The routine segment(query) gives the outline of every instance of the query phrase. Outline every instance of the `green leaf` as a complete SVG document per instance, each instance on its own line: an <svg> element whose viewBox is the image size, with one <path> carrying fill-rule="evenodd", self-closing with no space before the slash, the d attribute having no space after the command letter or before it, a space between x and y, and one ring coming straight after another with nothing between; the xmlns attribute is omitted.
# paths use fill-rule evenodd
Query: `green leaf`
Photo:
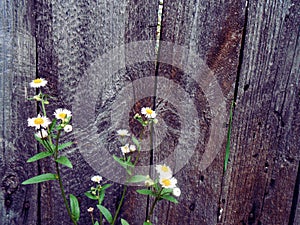
<svg viewBox="0 0 300 225"><path fill-rule="evenodd" d="M57 160L56 158L56 162L57 162L70 168L73 168L71 161L65 156L63 156L59 157Z"/></svg>
<svg viewBox="0 0 300 225"><path fill-rule="evenodd" d="M228 162L230 153L230 142L232 126L232 119L233 115L234 105L235 104L233 100L232 102L230 111L229 120L229 125L227 133L227 136L226 149L224 163L224 172L226 172Z"/></svg>
<svg viewBox="0 0 300 225"><path fill-rule="evenodd" d="M97 200L97 196L93 195L88 191L84 193L86 197L87 197L93 200Z"/></svg>
<svg viewBox="0 0 300 225"><path fill-rule="evenodd" d="M130 162L122 161L124 160L114 155L113 156L114 160L120 164L120 165L126 169L128 168L126 167L134 167L134 165Z"/></svg>
<svg viewBox="0 0 300 225"><path fill-rule="evenodd" d="M102 186L101 189L102 190L104 190L112 186L112 184L106 184Z"/></svg>
<svg viewBox="0 0 300 225"><path fill-rule="evenodd" d="M113 219L111 214L107 208L101 205L97 205L97 206L100 211L104 216L109 223L111 224L113 220Z"/></svg>
<svg viewBox="0 0 300 225"><path fill-rule="evenodd" d="M146 176L142 175L135 175L131 177L126 181L129 183L136 183L146 181L148 178Z"/></svg>
<svg viewBox="0 0 300 225"><path fill-rule="evenodd" d="M68 142L58 145L58 150L61 150L65 148L69 147L74 143L72 142Z"/></svg>
<svg viewBox="0 0 300 225"><path fill-rule="evenodd" d="M165 195L160 197L169 201L177 204L179 202L176 200L177 199L170 195Z"/></svg>
<svg viewBox="0 0 300 225"><path fill-rule="evenodd" d="M55 174L49 173L45 173L47 174L42 174L31 178L22 182L23 185L32 184L38 183L51 180L55 180L57 179L57 175Z"/></svg>
<svg viewBox="0 0 300 225"><path fill-rule="evenodd" d="M93 224L95 225L99 225L99 222L97 221Z"/></svg>
<svg viewBox="0 0 300 225"><path fill-rule="evenodd" d="M54 152L41 152L37 154L27 160L28 163L37 161L38 160L48 157L54 154L52 153Z"/></svg>
<svg viewBox="0 0 300 225"><path fill-rule="evenodd" d="M121 218L121 224L124 225L130 225L126 220Z"/></svg>
<svg viewBox="0 0 300 225"><path fill-rule="evenodd" d="M156 197L156 195L153 191L146 189L138 189L140 190L136 190L139 194L148 195L150 195Z"/></svg>
<svg viewBox="0 0 300 225"><path fill-rule="evenodd" d="M105 190L101 190L99 196L99 204L102 204L103 201L105 196Z"/></svg>
<svg viewBox="0 0 300 225"><path fill-rule="evenodd" d="M169 194L172 193L173 190L169 188L164 188L161 193L161 195Z"/></svg>
<svg viewBox="0 0 300 225"><path fill-rule="evenodd" d="M69 195L70 199L70 206L72 215L76 222L79 220L80 215L80 211L79 204L77 198L73 195L71 194Z"/></svg>
<svg viewBox="0 0 300 225"><path fill-rule="evenodd" d="M144 222L143 225L152 225L152 223L150 222Z"/></svg>
<svg viewBox="0 0 300 225"><path fill-rule="evenodd" d="M135 145L137 146L138 150L139 152L141 148L141 146L137 138L133 136L132 135L132 140Z"/></svg>

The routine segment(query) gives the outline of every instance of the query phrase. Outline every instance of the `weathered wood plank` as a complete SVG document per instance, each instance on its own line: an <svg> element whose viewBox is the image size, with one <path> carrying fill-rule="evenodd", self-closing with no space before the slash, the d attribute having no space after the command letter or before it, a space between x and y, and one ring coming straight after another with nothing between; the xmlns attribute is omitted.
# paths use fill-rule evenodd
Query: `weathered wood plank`
<svg viewBox="0 0 300 225"><path fill-rule="evenodd" d="M116 117L112 118L113 107L119 94L126 85L130 76L130 72L126 74L124 44L130 42L140 40L147 40L150 36L155 37L155 30L149 26L156 20L155 5L146 2L108 1L69 1L58 5L53 1L37 1L37 33L39 62L38 67L39 74L49 80L48 90L51 94L58 97L57 101L52 107L52 111L56 107L70 107L74 113L74 137L79 147L71 149L66 153L76 165L73 170L64 170L63 175L67 188L67 193L72 193L81 197L81 204L82 216L79 224L87 224L91 222L86 209L91 206L96 207L96 203L88 200L83 194L92 184L90 177L98 173L106 178L105 181L111 182L116 180L119 172L110 168L108 164L112 158L112 154L120 154L119 150L112 136L116 129L120 129L122 124L112 124ZM57 184L48 182L42 185L41 208L41 220L43 224L70 224L64 210L57 210L56 205L63 206ZM127 196L123 216L134 224L139 222L145 215L137 213L136 217L131 216L137 205L141 203L134 194L133 190ZM116 183L108 191L104 205L114 212L121 194L121 185ZM54 171L50 164L46 162L41 165L44 172ZM136 65L129 71L139 71L142 66ZM132 79L139 77L138 72ZM91 130L86 132L86 127ZM81 123L85 118L85 124ZM145 14L150 15L144 18ZM142 203L141 208L145 208Z"/></svg>
<svg viewBox="0 0 300 225"><path fill-rule="evenodd" d="M243 63L241 69L237 104L235 112L233 126L232 143L233 153L231 159L232 174L229 178L230 182L223 217L222 224L293 224L289 221L299 162L299 65L299 1L267 1L263 2L249 1L248 17L243 58ZM300 207L295 205L292 207Z"/></svg>
<svg viewBox="0 0 300 225"><path fill-rule="evenodd" d="M166 51L166 47L161 50L160 60L170 59L167 64L161 62L159 75L169 79L183 89L188 95L182 100L186 103L180 104L174 103L175 109L169 106L164 106L165 117L173 127L173 132L169 133L173 139L169 146L161 146L161 152L156 152L155 163L165 160L168 155L173 155L174 159L168 162L179 164L186 163L176 175L178 179L178 185L183 192L178 205L166 203L161 204L156 211L153 219L153 223L168 224L217 224L219 198L221 190L226 130L225 125L228 119L230 102L233 98L234 86L237 71L240 46L244 21L244 11L245 1L165 1L164 3L162 27L162 41L170 42L173 46L171 51ZM190 158L185 156L190 150L191 142L197 142L194 152ZM216 148L210 148L210 138L221 145ZM186 126L192 129L184 130L183 123L186 114L187 118ZM177 88L170 93L180 94ZM176 146L181 146L180 151L176 150ZM218 106L213 105L221 99ZM182 51L176 45L183 46ZM222 112L224 116L220 117L218 113ZM199 135L194 131L199 129ZM191 73L194 67L195 74ZM195 108L195 113L190 112ZM171 165L176 169L177 165ZM212 77L216 79L214 83ZM166 142L172 139L168 138Z"/></svg>
<svg viewBox="0 0 300 225"><path fill-rule="evenodd" d="M24 180L34 175L37 171L35 165L27 165L26 160L32 155L36 153L36 147L33 136L34 131L27 127L27 118L35 115L34 104L27 100L27 93L34 94L34 90L27 90L30 82L35 76L36 59L34 29L35 24L34 22L33 1L27 0L22 2L10 1L0 1L0 8L1 13L0 20L0 68L1 72L0 79L0 106L1 110L0 119L0 180L1 184L0 199L0 224L6 225L17 224L36 224L37 220L37 198L38 194L37 187L20 185Z"/></svg>

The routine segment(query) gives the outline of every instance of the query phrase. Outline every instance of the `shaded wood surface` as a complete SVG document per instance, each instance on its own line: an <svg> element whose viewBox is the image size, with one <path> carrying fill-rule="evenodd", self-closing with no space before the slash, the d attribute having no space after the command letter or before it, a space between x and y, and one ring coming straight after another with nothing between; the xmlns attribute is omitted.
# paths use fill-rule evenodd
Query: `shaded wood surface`
<svg viewBox="0 0 300 225"><path fill-rule="evenodd" d="M243 52L237 103L233 123L232 147L233 153L230 167L232 169L228 176L229 183L228 194L225 205L224 224L294 224L299 224L299 220L292 214L299 205L292 203L293 198L297 198L299 193L294 192L295 188L299 189L299 180L296 184L296 179L299 168L299 67L300 60L299 55L299 3L286 1L282 2L278 1L261 3L249 1L245 41L243 48Z"/></svg>
<svg viewBox="0 0 300 225"><path fill-rule="evenodd" d="M27 164L26 160L37 151L35 143L31 134L32 130L27 127L27 118L35 116L35 104L26 100L28 94L34 94L34 90L27 90L28 86L28 82L36 76L36 46L34 34L35 26L33 10L33 1L27 0L18 4L14 1L0 1L0 8L1 13L0 20L0 68L1 72L0 81L0 105L1 109L0 120L0 180L1 184L0 199L0 224L36 224L38 217L38 206L37 202L38 196L38 191L37 186L30 186L26 187L19 184L29 176L33 176L38 172L36 165Z"/></svg>
<svg viewBox="0 0 300 225"><path fill-rule="evenodd" d="M114 212L121 196L122 186L117 181L123 174L122 170L110 167L111 155L120 153L115 131L121 128L127 128L137 136L142 129L130 118L144 106L157 107L160 122L155 130L153 151L143 151L138 170L155 176L154 168L147 165L166 162L172 167L182 192L178 205L165 202L159 203L151 220L155 224L229 225L244 224L278 225L285 224L299 224L300 217L299 192L299 96L299 3L295 1L268 1L264 3L253 1L202 1L164 0L160 54L156 65L154 45L156 33L158 2L132 0L128 1L78 1L28 0L18 4L13 1L0 2L0 8L5 12L0 20L1 75L0 105L2 109L0 130L1 154L0 160L2 185L0 196L0 224L71 224L63 205L57 182L47 182L40 185L20 186L21 181L39 173L55 172L50 160L43 160L38 163L26 164L26 159L40 150L32 139L32 130L27 127L26 119L41 109L26 101L24 89L35 76L46 78L49 83L44 91L56 97L48 108L50 116L57 107L70 108L74 114L74 132L62 138L75 141L76 145L63 152L73 161L74 169L62 169L66 192L76 195L80 200L81 216L79 224L91 224L87 208L97 204L83 195L93 184L90 180L91 176L98 174L105 176L104 182L115 183L107 192L105 206ZM120 216L133 224L141 225L146 216L147 198L136 194L137 187L129 187ZM234 113L230 160L227 172L223 174L223 166L230 104L235 97L237 101ZM219 130L220 137L214 136L220 147L207 154L207 150L213 130ZM222 96L218 111L214 110L214 96ZM220 113L224 113L218 125L213 124ZM144 144L148 144L150 136L146 132ZM192 71L201 71L201 76L194 76ZM183 149L193 145L195 149ZM32 95L33 90L28 90L28 94Z"/></svg>

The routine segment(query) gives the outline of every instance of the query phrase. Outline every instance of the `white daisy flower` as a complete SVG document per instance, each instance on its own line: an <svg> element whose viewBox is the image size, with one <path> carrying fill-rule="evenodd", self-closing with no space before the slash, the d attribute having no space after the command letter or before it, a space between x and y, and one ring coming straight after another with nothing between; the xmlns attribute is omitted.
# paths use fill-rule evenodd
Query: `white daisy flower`
<svg viewBox="0 0 300 225"><path fill-rule="evenodd" d="M121 137L130 136L129 132L127 132L129 131L125 129L121 129L117 131L117 135Z"/></svg>
<svg viewBox="0 0 300 225"><path fill-rule="evenodd" d="M47 81L45 79L41 78L36 78L38 79L34 79L31 83L30 81L30 86L34 88L37 88L45 86L47 83Z"/></svg>
<svg viewBox="0 0 300 225"><path fill-rule="evenodd" d="M181 195L181 191L180 188L176 187L172 190L172 194L176 197L179 197Z"/></svg>
<svg viewBox="0 0 300 225"><path fill-rule="evenodd" d="M32 127L36 127L34 128L39 129L42 125L42 127L47 128L51 123L50 119L44 116L39 115L36 117L32 118L28 118L28 126Z"/></svg>
<svg viewBox="0 0 300 225"><path fill-rule="evenodd" d="M73 129L72 125L67 125L64 127L64 131L68 133L72 131Z"/></svg>
<svg viewBox="0 0 300 225"><path fill-rule="evenodd" d="M123 154L129 153L130 151L130 149L129 144L127 144L121 147L120 148Z"/></svg>
<svg viewBox="0 0 300 225"><path fill-rule="evenodd" d="M153 118L153 120L156 116L155 110L154 112L150 107L144 107L141 109L141 113L143 114L148 118Z"/></svg>
<svg viewBox="0 0 300 225"><path fill-rule="evenodd" d="M92 181L96 183L100 183L102 181L102 177L98 175L94 176L91 178Z"/></svg>
<svg viewBox="0 0 300 225"><path fill-rule="evenodd" d="M136 151L136 146L134 145L130 145L129 148L130 152L132 152Z"/></svg>
<svg viewBox="0 0 300 225"><path fill-rule="evenodd" d="M60 108L55 110L54 115L56 118L57 119L59 119L63 121L68 118L72 116L72 114L70 110Z"/></svg>
<svg viewBox="0 0 300 225"><path fill-rule="evenodd" d="M156 165L156 167L155 167L157 172L159 173L160 177L164 177L168 178L172 177L172 171L170 167L165 165L165 164L163 165Z"/></svg>
<svg viewBox="0 0 300 225"><path fill-rule="evenodd" d="M172 189L176 187L177 181L177 179L173 177L172 178L160 177L159 182L162 186L164 188L168 188Z"/></svg>
<svg viewBox="0 0 300 225"><path fill-rule="evenodd" d="M35 133L36 136L41 139L46 138L48 136L48 132L44 129L40 129L37 133Z"/></svg>

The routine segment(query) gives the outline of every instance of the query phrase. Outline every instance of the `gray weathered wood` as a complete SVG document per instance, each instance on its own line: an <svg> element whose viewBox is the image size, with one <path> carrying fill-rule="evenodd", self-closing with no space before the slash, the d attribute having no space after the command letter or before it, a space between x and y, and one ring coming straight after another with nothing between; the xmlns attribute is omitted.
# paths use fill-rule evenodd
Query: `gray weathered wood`
<svg viewBox="0 0 300 225"><path fill-rule="evenodd" d="M232 171L228 177L229 182L228 193L222 217L223 224L293 224L289 219L295 216L290 215L295 184L299 162L299 62L299 1L270 1L263 2L249 1L245 41L238 93L238 99L233 119L232 152L230 167ZM292 207L300 207L295 205Z"/></svg>
<svg viewBox="0 0 300 225"><path fill-rule="evenodd" d="M1 71L0 80L0 105L1 109L0 120L0 179L1 183L0 200L0 224L6 225L15 224L36 224L38 219L37 215L38 207L37 199L38 193L37 186L24 186L20 183L29 177L34 176L37 171L37 167L31 164L27 165L26 160L32 155L36 153L36 147L33 136L34 130L27 127L27 118L35 116L35 105L26 99L28 94L35 94L34 90L28 90L30 81L35 78L36 59L34 29L35 24L34 20L33 5L33 1L28 0L17 3L14 1L0 1L0 8L1 13L0 20L0 67Z"/></svg>

